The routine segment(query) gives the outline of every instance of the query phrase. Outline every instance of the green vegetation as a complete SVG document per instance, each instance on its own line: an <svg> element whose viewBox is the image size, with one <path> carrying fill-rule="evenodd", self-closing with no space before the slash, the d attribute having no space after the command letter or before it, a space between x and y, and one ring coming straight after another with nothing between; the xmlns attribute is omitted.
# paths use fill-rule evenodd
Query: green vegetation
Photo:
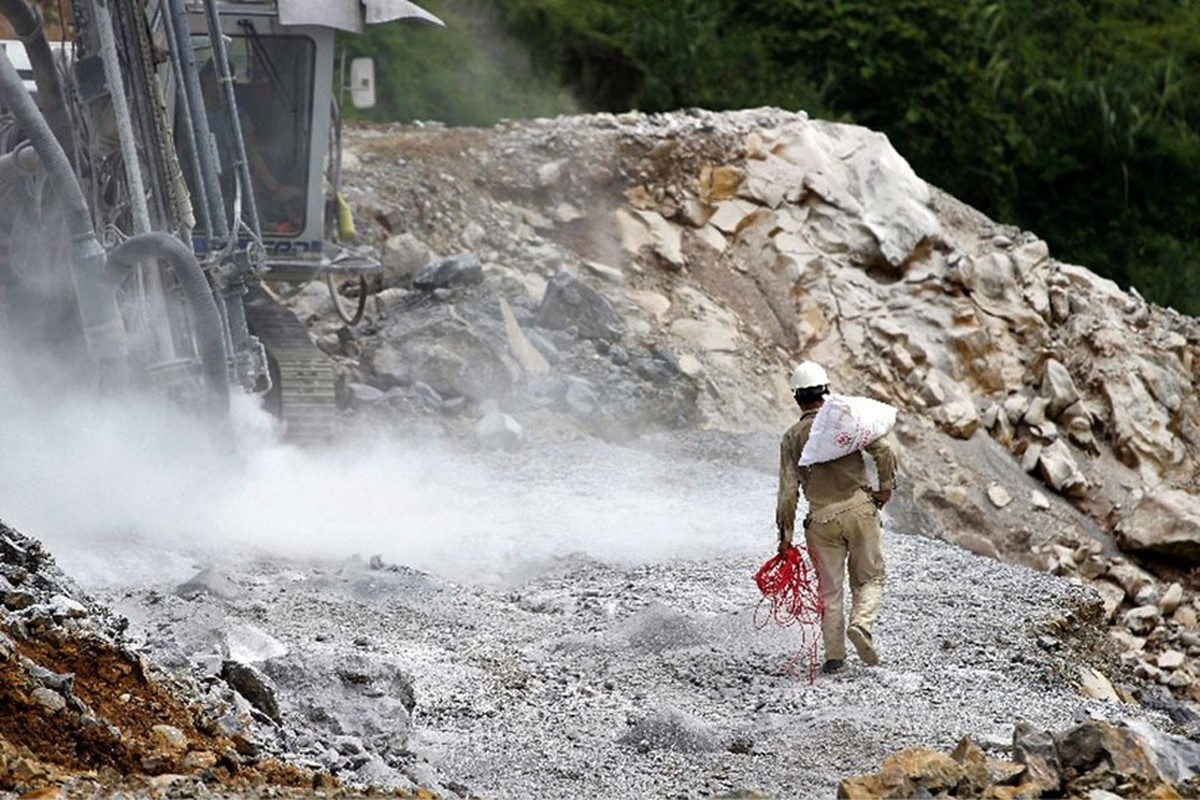
<svg viewBox="0 0 1200 800"><path fill-rule="evenodd" d="M362 35L343 35L338 40L347 57L370 56L376 61L377 87L377 107L362 111L346 108L346 117L379 121L414 120L439 121L453 126L490 125L503 118L528 118L577 112L571 91L555 78L535 75L524 49L503 33L487 6L458 4L452 0L420 0L419 5L445 21L445 28L417 22L369 26Z"/></svg>
<svg viewBox="0 0 1200 800"><path fill-rule="evenodd" d="M403 25L378 27L351 46L379 59L381 90L377 119L437 118L451 124L489 124L499 119L571 112L568 95L583 109L663 111L685 107L720 109L770 105L861 124L885 133L921 176L997 219L1016 224L1046 238L1057 258L1087 266L1161 304L1200 316L1200 3L1190 0L850 0L543 0L429 0L424 4L449 22L445 30ZM496 44L503 30L526 49Z"/></svg>

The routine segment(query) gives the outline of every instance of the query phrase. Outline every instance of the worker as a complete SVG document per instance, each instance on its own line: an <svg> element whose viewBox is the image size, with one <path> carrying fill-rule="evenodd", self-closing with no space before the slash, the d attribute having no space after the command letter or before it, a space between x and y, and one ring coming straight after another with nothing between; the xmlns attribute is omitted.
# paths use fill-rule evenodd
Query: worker
<svg viewBox="0 0 1200 800"><path fill-rule="evenodd" d="M845 667L847 636L862 661L869 665L879 664L879 652L871 633L880 612L885 575L879 510L891 499L897 461L885 435L864 446L875 462L879 488L871 489L862 449L834 459L801 467L799 462L816 417L830 391L828 374L819 364L807 360L796 367L791 377L791 389L802 416L782 437L776 517L779 552L783 555L791 546L800 490L808 502L808 513L803 522L806 545L817 572L823 608L821 627L825 653L823 673L837 673ZM848 629L843 604L845 576L848 570L852 605Z"/></svg>

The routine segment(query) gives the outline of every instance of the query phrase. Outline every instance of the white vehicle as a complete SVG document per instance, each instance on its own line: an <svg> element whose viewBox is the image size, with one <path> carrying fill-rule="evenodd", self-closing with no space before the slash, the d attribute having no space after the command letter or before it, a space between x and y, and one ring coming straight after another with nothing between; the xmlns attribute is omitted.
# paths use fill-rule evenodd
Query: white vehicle
<svg viewBox="0 0 1200 800"><path fill-rule="evenodd" d="M0 63L0 203L11 212L0 216L0 325L5 338L46 344L94 372L101 382L155 385L219 414L228 408L230 386L261 394L295 440L320 438L330 432L336 400L332 365L267 288L268 282L302 283L358 277L380 267L338 243L339 117L334 91L334 31L361 31L363 23L410 19L441 24L436 17L406 0L69 0L73 41L53 44L40 34L40 18L25 0L6 0L0 7L21 40L5 41ZM370 65L355 64L352 100L372 96ZM338 309L352 325L361 314L362 290L358 310Z"/></svg>
<svg viewBox="0 0 1200 800"><path fill-rule="evenodd" d="M21 78L26 90L32 95L36 95L36 85L33 78L33 70L23 43L18 40L0 40L0 52L4 53L12 64Z"/></svg>

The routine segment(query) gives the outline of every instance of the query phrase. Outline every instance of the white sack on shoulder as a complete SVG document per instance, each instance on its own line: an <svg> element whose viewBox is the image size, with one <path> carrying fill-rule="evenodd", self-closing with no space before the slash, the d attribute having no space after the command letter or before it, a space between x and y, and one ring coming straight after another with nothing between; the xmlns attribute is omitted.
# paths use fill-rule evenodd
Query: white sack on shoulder
<svg viewBox="0 0 1200 800"><path fill-rule="evenodd" d="M798 464L804 466L836 460L850 453L861 450L890 431L896 422L897 409L889 404L864 397L831 394L826 397L814 420Z"/></svg>

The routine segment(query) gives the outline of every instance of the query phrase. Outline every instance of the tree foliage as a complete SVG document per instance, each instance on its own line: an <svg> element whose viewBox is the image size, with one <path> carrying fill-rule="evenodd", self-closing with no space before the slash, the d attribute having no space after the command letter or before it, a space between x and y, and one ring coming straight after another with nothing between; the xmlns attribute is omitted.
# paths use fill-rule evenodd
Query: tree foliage
<svg viewBox="0 0 1200 800"><path fill-rule="evenodd" d="M1057 258L1086 265L1157 302L1200 315L1200 4L1190 0L802 0L488 0L429 0L453 19L444 32L371 33L363 50L384 59L393 88L380 113L384 116L430 116L455 124L487 123L499 118L567 110L565 97L546 86L565 86L583 110L656 112L688 107L719 109L772 105L864 125L885 133L921 176L996 218L1033 230L1049 242ZM495 58L515 60L517 49L498 50L480 35L479 19L488 19L526 46L531 56L496 84Z"/></svg>
<svg viewBox="0 0 1200 800"><path fill-rule="evenodd" d="M382 121L411 120L437 121L456 126L491 124L502 118L523 118L562 114L576 110L571 92L556 78L543 78L535 73L525 49L514 44L487 6L452 0L422 0L420 5L445 21L445 27L410 21L370 26L361 34L339 36L339 48L347 59L366 55L376 60L376 107L366 111L345 108L348 117ZM338 69L336 80L345 80Z"/></svg>

